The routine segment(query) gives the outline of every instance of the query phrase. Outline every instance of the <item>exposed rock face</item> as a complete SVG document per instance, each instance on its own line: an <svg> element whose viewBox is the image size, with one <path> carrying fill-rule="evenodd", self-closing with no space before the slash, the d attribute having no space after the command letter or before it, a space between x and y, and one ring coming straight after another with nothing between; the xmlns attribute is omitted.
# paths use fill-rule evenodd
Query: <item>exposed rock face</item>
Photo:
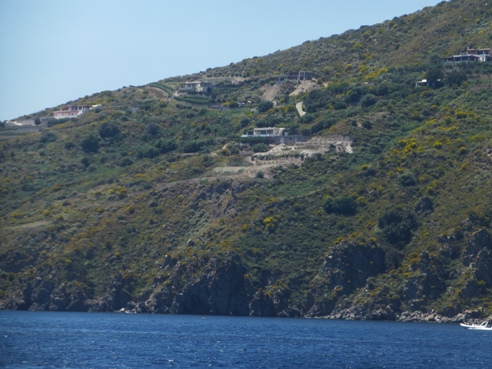
<svg viewBox="0 0 492 369"><path fill-rule="evenodd" d="M350 243L337 245L334 249L331 254L326 257L321 273L326 277L330 288L341 287L342 294L349 294L356 289L364 286L368 277L382 273L385 269L384 252L381 248L375 245L358 245Z"/></svg>
<svg viewBox="0 0 492 369"><path fill-rule="evenodd" d="M332 310L336 305L336 301L339 296L352 294L356 289L365 286L369 277L378 275L384 272L386 268L385 263L385 254L383 249L374 244L368 244L360 245L352 243L338 244L330 254L326 256L321 271L316 278L315 282L319 287L314 292L314 304L308 311L307 315L313 316L330 314ZM323 293L320 291L325 291L333 297L327 299L322 297Z"/></svg>
<svg viewBox="0 0 492 369"><path fill-rule="evenodd" d="M300 311L293 307L288 302L289 291L278 288L273 288L268 291L261 290L256 292L252 300L249 305L249 315L253 316L276 317L297 317L301 316Z"/></svg>
<svg viewBox="0 0 492 369"><path fill-rule="evenodd" d="M150 312L159 312L185 314L237 315L249 315L248 304L251 294L251 286L249 280L245 277L247 272L239 257L233 256L225 260L212 259L203 267L195 278L190 278L191 282L183 286L179 284L182 276L190 277L195 271L193 267L187 268L180 264L176 264L171 271L171 278L155 290L145 304Z"/></svg>
<svg viewBox="0 0 492 369"><path fill-rule="evenodd" d="M258 291L254 296L249 306L250 307L251 315L255 316L259 316L272 317L277 316L277 310L274 300L271 296L266 294L262 291ZM280 302L277 298L277 304Z"/></svg>
<svg viewBox="0 0 492 369"><path fill-rule="evenodd" d="M89 311L104 312L110 312L119 310L126 307L131 300L131 292L130 292L132 288L130 280L126 278L119 273L111 282L107 293L100 299L96 301L91 301L90 304Z"/></svg>
<svg viewBox="0 0 492 369"><path fill-rule="evenodd" d="M288 317L304 316L309 317L326 317L339 319L425 321L447 322L483 318L480 311L463 312L459 304L449 304L434 310L428 307L448 293L454 293L446 284L452 272L459 283L461 298L468 299L479 296L488 286L492 286L492 238L489 232L483 229L473 233L463 249L450 253L443 248L439 253L430 254L426 252L415 254L402 265L408 277L404 280L396 280L386 274L385 251L374 243L361 244L349 243L338 244L324 259L320 271L311 283L312 289L303 305L294 305L292 301L293 287L281 281L281 276L264 271L266 276L254 287L248 276L248 269L241 256L229 252L210 258L206 255L184 262L169 256L165 257L155 278L151 289L140 295L134 294L134 282L128 275L118 274L111 280L106 291L101 297L94 299L87 295L87 286L83 288L76 282L58 283L60 277L54 274L41 274L25 285L5 300L1 308L25 310L76 311L127 311L143 313L163 313L186 314ZM461 269L447 270L448 254L462 257Z"/></svg>
<svg viewBox="0 0 492 369"><path fill-rule="evenodd" d="M18 310L55 311L87 311L86 301L87 297L83 290L74 286L68 288L65 282L56 287L53 281L53 276L51 275L44 278L38 277L32 283L28 283L22 291L15 294L5 303L5 308Z"/></svg>
<svg viewBox="0 0 492 369"><path fill-rule="evenodd" d="M430 300L436 299L445 289L444 277L442 274L443 266L442 268L443 261L437 258L431 258L428 253L423 252L416 263L410 265L410 272L414 272L414 275L409 278L406 283L403 290L403 298L404 300L412 310L417 310Z"/></svg>
<svg viewBox="0 0 492 369"><path fill-rule="evenodd" d="M468 243L463 253L462 261L464 266L471 266L472 262L476 260L479 255L482 251L492 251L492 238L490 234L487 230L481 229L473 234Z"/></svg>
<svg viewBox="0 0 492 369"><path fill-rule="evenodd" d="M480 290L486 287L492 287L492 237L487 230L482 229L475 232L468 242L463 252L462 258L463 264L471 272L462 290L462 296L469 299L479 294Z"/></svg>

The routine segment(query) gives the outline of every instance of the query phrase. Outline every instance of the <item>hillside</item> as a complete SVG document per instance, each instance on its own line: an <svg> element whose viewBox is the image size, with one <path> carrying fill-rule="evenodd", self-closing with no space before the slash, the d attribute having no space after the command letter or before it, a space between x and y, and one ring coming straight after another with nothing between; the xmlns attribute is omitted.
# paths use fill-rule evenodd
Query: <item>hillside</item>
<svg viewBox="0 0 492 369"><path fill-rule="evenodd" d="M41 119L41 132L21 134L8 127L0 128L0 200L0 308L71 311L127 311L157 313L324 317L359 319L458 321L492 316L492 158L491 105L492 62L444 63L443 59L471 49L489 49L492 45L492 4L484 0L452 0L410 15L258 57L191 75L165 79L148 85L101 92L64 104L95 107L72 119L53 120L54 107L22 119ZM242 137L257 128L281 127L297 145L275 145L265 137ZM193 81L206 82L204 93L183 85Z"/></svg>

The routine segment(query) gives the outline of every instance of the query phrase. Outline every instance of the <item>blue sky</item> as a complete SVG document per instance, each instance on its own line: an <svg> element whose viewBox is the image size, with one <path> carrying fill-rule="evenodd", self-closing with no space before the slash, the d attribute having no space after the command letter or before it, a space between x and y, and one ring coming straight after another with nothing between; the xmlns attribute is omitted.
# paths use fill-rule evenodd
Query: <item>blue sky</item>
<svg viewBox="0 0 492 369"><path fill-rule="evenodd" d="M246 58L264 55L298 45L307 40L313 40L376 23L438 4L439 0L251 0L245 1L229 0L0 0L0 121L35 112L104 90L112 90L131 85L142 85L168 77L189 74L239 61Z"/></svg>

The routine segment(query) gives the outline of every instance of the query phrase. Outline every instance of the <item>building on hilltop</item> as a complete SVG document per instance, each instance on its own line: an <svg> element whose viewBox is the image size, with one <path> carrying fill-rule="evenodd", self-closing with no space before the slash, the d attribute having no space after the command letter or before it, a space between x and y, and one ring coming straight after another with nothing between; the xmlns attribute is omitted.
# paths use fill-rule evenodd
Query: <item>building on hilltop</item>
<svg viewBox="0 0 492 369"><path fill-rule="evenodd" d="M57 111L54 111L53 115L55 119L74 118L79 116L90 110L95 106L76 105L72 105Z"/></svg>

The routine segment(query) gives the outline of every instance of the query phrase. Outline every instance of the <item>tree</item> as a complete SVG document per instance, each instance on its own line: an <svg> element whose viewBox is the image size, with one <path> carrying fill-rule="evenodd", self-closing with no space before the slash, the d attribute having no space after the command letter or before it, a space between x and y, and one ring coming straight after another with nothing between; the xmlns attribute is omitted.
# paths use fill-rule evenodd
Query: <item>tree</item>
<svg viewBox="0 0 492 369"><path fill-rule="evenodd" d="M366 94L368 95L364 95L364 96L361 100L361 105L364 107L368 107L373 105L377 102L377 98L375 95L371 94Z"/></svg>
<svg viewBox="0 0 492 369"><path fill-rule="evenodd" d="M446 85L453 86L461 86L461 84L467 80L467 75L465 71L463 70L454 70L447 74L445 80Z"/></svg>
<svg viewBox="0 0 492 369"><path fill-rule="evenodd" d="M155 123L152 123L148 125L146 129L148 135L149 134L151 136L157 136L159 135L161 131L159 126Z"/></svg>
<svg viewBox="0 0 492 369"><path fill-rule="evenodd" d="M84 166L86 168L90 166L90 159L87 157L83 157L80 161Z"/></svg>
<svg viewBox="0 0 492 369"><path fill-rule="evenodd" d="M416 183L416 182L412 174L408 172L404 172L406 173L401 174L399 178L399 181L401 185L406 187L415 185Z"/></svg>
<svg viewBox="0 0 492 369"><path fill-rule="evenodd" d="M89 153L97 153L99 148L99 141L97 137L97 136L92 133L83 138L81 142L81 147L84 152Z"/></svg>
<svg viewBox="0 0 492 369"><path fill-rule="evenodd" d="M116 136L120 133L119 127L114 123L104 122L99 127L98 131L101 138L112 138Z"/></svg>
<svg viewBox="0 0 492 369"><path fill-rule="evenodd" d="M264 143L256 143L252 148L253 152L257 153L260 152L267 152L268 150L268 145L267 145Z"/></svg>
<svg viewBox="0 0 492 369"><path fill-rule="evenodd" d="M398 208L385 213L378 219L378 226L382 231L387 240L392 244L402 244L408 243L411 239L413 232L418 226L417 220L414 214L410 211Z"/></svg>
<svg viewBox="0 0 492 369"><path fill-rule="evenodd" d="M351 197L347 196L341 196L339 197L328 197L325 201L323 205L323 209L324 209L326 213L332 213L344 215L355 215L357 208L357 204L355 200Z"/></svg>
<svg viewBox="0 0 492 369"><path fill-rule="evenodd" d="M44 143L48 143L56 141L58 137L52 132L43 132L40 138L40 142Z"/></svg>
<svg viewBox="0 0 492 369"><path fill-rule="evenodd" d="M41 119L40 118L36 118L34 121L35 125L38 126L41 124Z"/></svg>
<svg viewBox="0 0 492 369"><path fill-rule="evenodd" d="M156 144L156 146L160 151L162 154L170 152L177 149L178 146L174 141L170 140L160 139Z"/></svg>
<svg viewBox="0 0 492 369"><path fill-rule="evenodd" d="M156 147L146 144L141 147L138 150L137 154L137 158L141 159L142 158L153 158L159 155L160 153L159 149Z"/></svg>
<svg viewBox="0 0 492 369"><path fill-rule="evenodd" d="M434 87L438 87L442 86L442 81L444 77L444 74L441 66L439 65L433 65L427 70L426 74L426 78L429 85L429 86Z"/></svg>
<svg viewBox="0 0 492 369"><path fill-rule="evenodd" d="M266 112L271 109L273 108L273 102L271 101L262 101L258 106L258 112L262 113Z"/></svg>

